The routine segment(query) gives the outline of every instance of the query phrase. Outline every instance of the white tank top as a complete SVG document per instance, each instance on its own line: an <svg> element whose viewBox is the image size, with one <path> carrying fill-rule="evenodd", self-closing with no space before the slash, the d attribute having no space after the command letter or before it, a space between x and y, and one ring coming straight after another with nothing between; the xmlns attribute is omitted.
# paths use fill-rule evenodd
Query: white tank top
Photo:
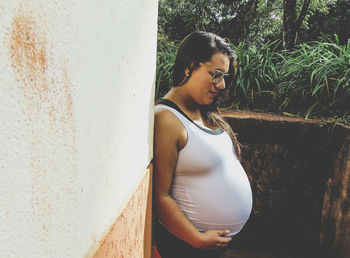
<svg viewBox="0 0 350 258"><path fill-rule="evenodd" d="M179 151L177 163L175 168L173 180L169 192L170 196L174 199L187 217L201 233L202 232L213 229L217 230L226 229L231 231L227 236L232 236L238 233L242 228L248 219L252 208L252 194L250 184L246 174L235 154L231 139L228 134L220 129L214 130L200 126L193 121L172 102L168 100L163 100L163 104L156 105L155 109L166 109L172 112L183 124L187 132L187 142L184 148Z"/></svg>

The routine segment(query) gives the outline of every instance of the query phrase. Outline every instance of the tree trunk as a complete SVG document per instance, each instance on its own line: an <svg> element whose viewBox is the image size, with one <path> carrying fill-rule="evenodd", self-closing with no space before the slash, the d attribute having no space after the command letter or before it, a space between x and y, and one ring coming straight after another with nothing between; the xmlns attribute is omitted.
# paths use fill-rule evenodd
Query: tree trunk
<svg viewBox="0 0 350 258"><path fill-rule="evenodd" d="M296 35L296 0L284 0L283 3L283 23L282 38L283 48L289 50L293 48L294 46L295 39Z"/></svg>
<svg viewBox="0 0 350 258"><path fill-rule="evenodd" d="M293 48L296 40L296 36L308 11L310 4L311 0L304 0L302 8L297 19L296 14L296 6L297 0L283 0L283 25L282 36L283 48L289 50Z"/></svg>

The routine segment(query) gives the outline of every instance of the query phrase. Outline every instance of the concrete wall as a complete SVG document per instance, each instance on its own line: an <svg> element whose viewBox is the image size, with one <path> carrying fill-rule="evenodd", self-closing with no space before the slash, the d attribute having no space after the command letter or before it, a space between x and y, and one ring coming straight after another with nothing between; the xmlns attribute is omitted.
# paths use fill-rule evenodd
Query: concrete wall
<svg viewBox="0 0 350 258"><path fill-rule="evenodd" d="M132 231L132 227L143 226L145 222L147 195L149 185L150 171L147 167L152 157L153 89L155 75L157 4L155 0L66 1L26 0L6 0L0 2L0 143L2 147L0 153L0 257L92 257L107 242L106 237L128 207L133 206L133 215L140 224L130 224L128 231L118 231L118 237L142 239L136 243L126 242L133 246L124 257L141 257L144 246L143 236L144 228ZM102 257L114 257L112 253Z"/></svg>
<svg viewBox="0 0 350 258"><path fill-rule="evenodd" d="M225 114L234 131L238 133L238 138L242 145L242 163L250 179L254 197L253 210L250 219L242 232L232 243L231 248L256 251L267 252L273 257L281 257L285 255L291 255L285 257L335 257L348 258L350 253L350 176L350 128L345 126L295 118L289 119L285 117L250 113Z"/></svg>

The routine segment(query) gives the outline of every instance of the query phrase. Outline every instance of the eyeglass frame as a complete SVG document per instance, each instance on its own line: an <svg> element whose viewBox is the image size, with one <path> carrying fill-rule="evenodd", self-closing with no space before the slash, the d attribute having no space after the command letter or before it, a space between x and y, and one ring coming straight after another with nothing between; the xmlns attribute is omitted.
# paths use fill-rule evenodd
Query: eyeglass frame
<svg viewBox="0 0 350 258"><path fill-rule="evenodd" d="M229 77L231 75L228 73L226 73L221 70L217 69L213 72L209 72L209 75L210 74L214 73L213 74L211 79L212 83L217 84L221 82L221 81L225 79L225 77ZM204 65L208 67L208 65L202 62L198 63L201 65ZM216 78L214 77L218 74L220 74L220 77Z"/></svg>

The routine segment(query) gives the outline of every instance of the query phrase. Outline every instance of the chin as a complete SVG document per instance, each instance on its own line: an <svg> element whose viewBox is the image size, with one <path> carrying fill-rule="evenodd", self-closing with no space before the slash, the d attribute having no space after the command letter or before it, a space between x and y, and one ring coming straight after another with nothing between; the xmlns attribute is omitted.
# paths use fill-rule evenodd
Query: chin
<svg viewBox="0 0 350 258"><path fill-rule="evenodd" d="M216 98L215 98L205 97L207 98L203 98L195 102L198 104L203 106L212 104Z"/></svg>
<svg viewBox="0 0 350 258"><path fill-rule="evenodd" d="M214 101L214 99L210 99L212 100L205 101L202 105L211 105Z"/></svg>
<svg viewBox="0 0 350 258"><path fill-rule="evenodd" d="M218 96L214 96L216 97L211 97L207 100L208 104L212 104L214 101L218 99Z"/></svg>

